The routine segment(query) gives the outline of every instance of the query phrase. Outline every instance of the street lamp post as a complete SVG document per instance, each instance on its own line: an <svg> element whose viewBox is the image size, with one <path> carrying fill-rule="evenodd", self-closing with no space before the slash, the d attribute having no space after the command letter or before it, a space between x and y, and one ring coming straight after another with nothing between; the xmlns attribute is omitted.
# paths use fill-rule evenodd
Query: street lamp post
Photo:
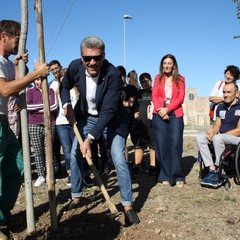
<svg viewBox="0 0 240 240"><path fill-rule="evenodd" d="M132 19L132 17L128 15L123 15L124 25L124 66L126 70L126 19Z"/></svg>

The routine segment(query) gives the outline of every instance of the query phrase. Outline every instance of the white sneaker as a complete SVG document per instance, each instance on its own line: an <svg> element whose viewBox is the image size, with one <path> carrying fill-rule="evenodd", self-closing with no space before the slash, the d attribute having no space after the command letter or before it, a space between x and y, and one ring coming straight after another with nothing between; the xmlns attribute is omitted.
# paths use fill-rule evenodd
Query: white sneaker
<svg viewBox="0 0 240 240"><path fill-rule="evenodd" d="M39 187L45 183L45 178L42 176L38 177L38 178L35 183L34 185L35 187Z"/></svg>

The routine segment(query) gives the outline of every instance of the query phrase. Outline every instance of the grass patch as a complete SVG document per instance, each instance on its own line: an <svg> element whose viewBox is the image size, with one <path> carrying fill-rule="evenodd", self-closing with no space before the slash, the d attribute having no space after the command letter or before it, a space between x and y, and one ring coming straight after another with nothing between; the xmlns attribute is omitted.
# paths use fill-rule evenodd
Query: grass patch
<svg viewBox="0 0 240 240"><path fill-rule="evenodd" d="M231 196L226 195L224 197L224 201L227 201L236 203L238 201L234 198L229 197Z"/></svg>

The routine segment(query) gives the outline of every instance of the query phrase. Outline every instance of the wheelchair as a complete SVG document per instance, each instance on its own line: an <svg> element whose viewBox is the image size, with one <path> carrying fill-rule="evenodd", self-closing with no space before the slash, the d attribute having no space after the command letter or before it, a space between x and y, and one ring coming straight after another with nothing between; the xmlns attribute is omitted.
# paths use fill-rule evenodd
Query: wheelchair
<svg viewBox="0 0 240 240"><path fill-rule="evenodd" d="M230 181L231 177L236 185L240 185L240 143L237 145L226 145L225 149L221 155L220 158L218 171L219 177L219 187L224 186L227 191L231 190L232 189L232 185ZM209 168L205 166L201 156L199 152L199 177L200 181L207 175ZM209 148L212 155L213 160L215 163L215 159L214 148L212 144L209 144Z"/></svg>

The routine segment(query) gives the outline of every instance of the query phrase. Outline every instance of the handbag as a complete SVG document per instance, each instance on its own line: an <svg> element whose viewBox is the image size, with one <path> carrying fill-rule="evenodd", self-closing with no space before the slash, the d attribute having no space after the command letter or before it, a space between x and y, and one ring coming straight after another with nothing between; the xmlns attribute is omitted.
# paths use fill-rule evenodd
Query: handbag
<svg viewBox="0 0 240 240"><path fill-rule="evenodd" d="M214 110L217 105L218 104L212 104L212 106L210 106L210 109L209 114L210 120L213 120L214 114Z"/></svg>
<svg viewBox="0 0 240 240"><path fill-rule="evenodd" d="M153 113L154 107L152 100L150 103L152 104L148 105L147 110L147 118L150 120L152 120L153 116Z"/></svg>

